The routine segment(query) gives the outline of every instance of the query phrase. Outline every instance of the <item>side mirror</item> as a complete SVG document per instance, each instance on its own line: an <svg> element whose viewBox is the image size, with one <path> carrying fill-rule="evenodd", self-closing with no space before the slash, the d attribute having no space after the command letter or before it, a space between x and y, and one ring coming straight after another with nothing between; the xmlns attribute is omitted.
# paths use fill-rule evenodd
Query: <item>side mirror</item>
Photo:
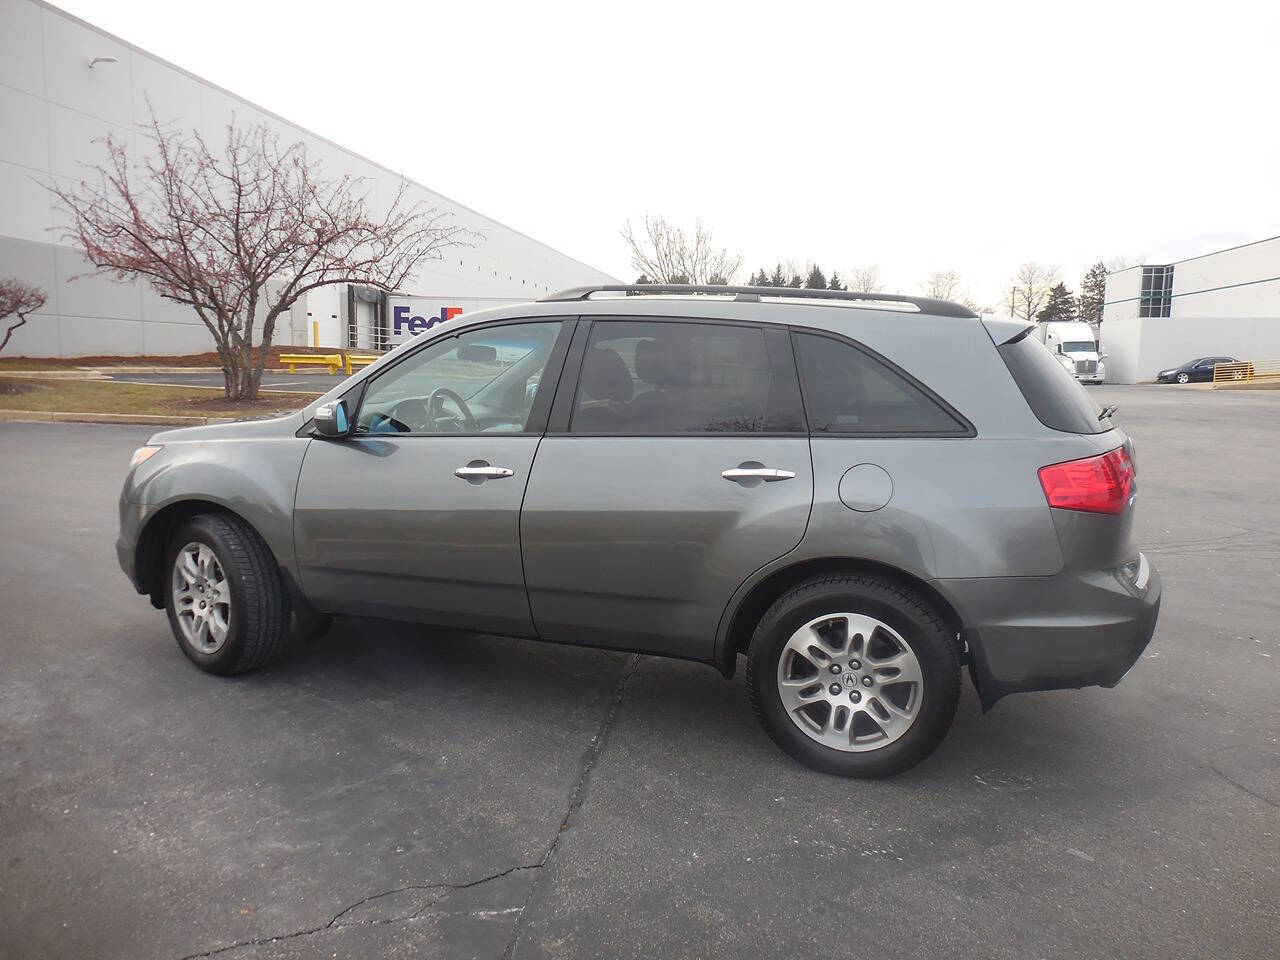
<svg viewBox="0 0 1280 960"><path fill-rule="evenodd" d="M1060 342L1056 347L1056 352L1059 354L1063 354L1063 348Z"/></svg>
<svg viewBox="0 0 1280 960"><path fill-rule="evenodd" d="M1100 353L1099 358L1100 360L1104 360L1108 358L1109 354L1104 353Z"/></svg>
<svg viewBox="0 0 1280 960"><path fill-rule="evenodd" d="M317 436L335 439L345 437L350 431L350 425L345 400L338 400L320 405L314 413L313 422L314 431Z"/></svg>

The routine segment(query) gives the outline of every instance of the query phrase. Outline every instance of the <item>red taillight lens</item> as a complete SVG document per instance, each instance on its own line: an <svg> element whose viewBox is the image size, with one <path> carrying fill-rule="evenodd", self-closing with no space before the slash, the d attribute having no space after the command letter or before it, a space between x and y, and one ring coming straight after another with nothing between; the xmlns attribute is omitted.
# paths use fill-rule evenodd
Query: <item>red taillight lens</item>
<svg viewBox="0 0 1280 960"><path fill-rule="evenodd" d="M1111 514L1122 514L1133 490L1134 468L1124 447L1120 447L1103 455L1045 466L1039 469L1039 479L1050 507L1071 510Z"/></svg>

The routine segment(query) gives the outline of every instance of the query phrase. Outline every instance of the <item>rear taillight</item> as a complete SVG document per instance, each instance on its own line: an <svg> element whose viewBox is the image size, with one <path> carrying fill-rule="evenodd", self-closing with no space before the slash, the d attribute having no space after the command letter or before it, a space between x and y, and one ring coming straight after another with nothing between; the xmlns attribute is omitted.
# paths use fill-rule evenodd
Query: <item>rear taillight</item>
<svg viewBox="0 0 1280 960"><path fill-rule="evenodd" d="M1061 509L1110 514L1122 514L1133 492L1134 472L1132 461L1123 446L1102 455L1045 466L1039 469L1039 479L1050 507Z"/></svg>

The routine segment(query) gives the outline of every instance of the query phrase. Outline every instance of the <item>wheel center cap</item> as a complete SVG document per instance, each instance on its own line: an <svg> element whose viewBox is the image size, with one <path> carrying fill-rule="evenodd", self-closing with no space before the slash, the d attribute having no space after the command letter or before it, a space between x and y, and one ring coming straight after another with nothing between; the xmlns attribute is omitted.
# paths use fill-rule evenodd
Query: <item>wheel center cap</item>
<svg viewBox="0 0 1280 960"><path fill-rule="evenodd" d="M851 687L857 685L857 676L851 673L846 673L843 678L844 685Z"/></svg>

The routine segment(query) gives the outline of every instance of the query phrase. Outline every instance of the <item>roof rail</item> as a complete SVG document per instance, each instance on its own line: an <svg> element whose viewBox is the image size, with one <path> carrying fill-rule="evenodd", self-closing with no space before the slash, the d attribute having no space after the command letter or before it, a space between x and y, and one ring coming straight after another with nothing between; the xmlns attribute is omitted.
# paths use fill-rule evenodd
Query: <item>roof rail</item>
<svg viewBox="0 0 1280 960"><path fill-rule="evenodd" d="M902 303L915 306L920 313L926 314L967 318L977 318L978 314L965 306L948 301L933 298L894 294L823 290L787 287L672 284L603 284L566 289L541 298L539 302L565 302L589 300L594 293L610 292L637 295L647 294L672 295L702 294L707 295L733 295L736 302L758 302L762 297L845 301Z"/></svg>

